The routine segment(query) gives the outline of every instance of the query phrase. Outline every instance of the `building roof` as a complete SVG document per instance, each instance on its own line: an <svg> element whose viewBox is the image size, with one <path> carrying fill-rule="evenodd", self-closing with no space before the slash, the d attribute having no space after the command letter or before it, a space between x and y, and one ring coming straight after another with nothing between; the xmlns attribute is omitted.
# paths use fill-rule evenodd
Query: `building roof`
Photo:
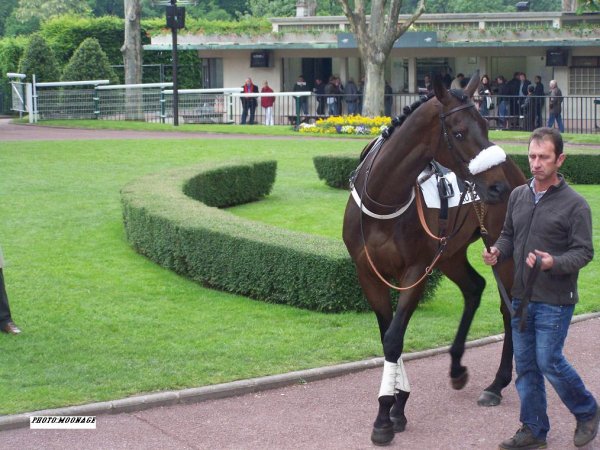
<svg viewBox="0 0 600 450"><path fill-rule="evenodd" d="M563 12L521 12L515 13L465 14L423 14L409 31L404 34L394 45L398 48L437 48L554 47L587 47L600 45L600 14L577 15ZM255 36L186 34L183 30L179 32L178 50L203 50L207 51L230 50L324 49L356 49L356 43L345 16L315 16L311 17L277 18L270 19L273 26L273 33ZM172 39L170 33L152 37L152 43L144 46L144 50L172 50ZM409 16L400 16L399 22L403 22Z"/></svg>

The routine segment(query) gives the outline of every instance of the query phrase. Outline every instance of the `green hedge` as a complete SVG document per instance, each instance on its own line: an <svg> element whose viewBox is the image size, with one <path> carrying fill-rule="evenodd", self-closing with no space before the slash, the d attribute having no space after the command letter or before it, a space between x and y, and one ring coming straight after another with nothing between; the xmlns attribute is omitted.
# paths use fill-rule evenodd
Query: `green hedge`
<svg viewBox="0 0 600 450"><path fill-rule="evenodd" d="M560 171L570 183L577 184L591 184L593 185L600 184L600 155L580 154L568 154L560 170ZM515 162L528 177L530 176L529 164L527 155L522 154L510 155Z"/></svg>
<svg viewBox="0 0 600 450"><path fill-rule="evenodd" d="M327 185L336 188L348 189L349 185L348 180L352 171L355 170L359 162L358 154L338 155L327 155L317 156L313 158L313 162L320 179L324 180ZM571 184L600 184L600 155L570 154L566 159L561 168L561 172ZM509 155L528 178L530 175L528 159L527 154L513 154Z"/></svg>
<svg viewBox="0 0 600 450"><path fill-rule="evenodd" d="M316 156L312 159L319 178L325 181L326 184L331 187L341 189L349 189L349 178L351 173L356 169L359 162L359 157L357 154L347 155L330 155Z"/></svg>
<svg viewBox="0 0 600 450"><path fill-rule="evenodd" d="M186 182L183 191L186 195L207 205L222 208L256 201L270 193L276 176L276 161L268 161L249 165L238 165L232 166L228 165L200 173Z"/></svg>
<svg viewBox="0 0 600 450"><path fill-rule="evenodd" d="M174 170L146 176L128 184L121 191L125 229L128 241L137 251L163 266L207 286L265 301L325 312L362 311L369 309L357 281L354 266L342 242L318 236L294 232L237 217L220 209L208 206L184 193L222 205L248 198L244 192L252 186L264 186L265 178L274 173L274 163L204 165ZM210 194L210 179L221 186L231 184L230 194L223 196Z"/></svg>

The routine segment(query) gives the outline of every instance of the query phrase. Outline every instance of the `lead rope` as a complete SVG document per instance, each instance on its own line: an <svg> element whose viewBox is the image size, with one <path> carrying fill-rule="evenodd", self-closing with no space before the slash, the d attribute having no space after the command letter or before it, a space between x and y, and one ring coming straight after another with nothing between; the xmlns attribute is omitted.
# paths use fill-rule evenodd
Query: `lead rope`
<svg viewBox="0 0 600 450"><path fill-rule="evenodd" d="M480 232L485 248L490 253L489 234L484 224L486 212L486 205L479 200L475 202L474 195L474 190L472 186L468 186L471 193L474 208L480 227ZM514 317L515 313L512 303L504 285L494 265L492 267L492 271L496 281L501 297L511 316Z"/></svg>

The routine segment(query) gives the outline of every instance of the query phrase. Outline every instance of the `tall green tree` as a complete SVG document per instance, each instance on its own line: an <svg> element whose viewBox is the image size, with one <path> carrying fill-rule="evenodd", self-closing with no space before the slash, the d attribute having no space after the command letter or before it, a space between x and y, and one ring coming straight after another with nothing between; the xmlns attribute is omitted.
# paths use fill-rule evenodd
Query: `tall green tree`
<svg viewBox="0 0 600 450"><path fill-rule="evenodd" d="M54 53L43 38L37 33L32 35L24 52L19 65L19 72L27 75L26 81L31 81L34 74L37 82L51 82L60 80L60 74Z"/></svg>
<svg viewBox="0 0 600 450"><path fill-rule="evenodd" d="M37 18L42 21L55 16L70 14L77 15L91 15L91 8L87 2L80 0L19 0L19 5L16 11L16 17L20 20L25 21L33 18Z"/></svg>
<svg viewBox="0 0 600 450"><path fill-rule="evenodd" d="M248 0L248 6L250 14L255 17L289 17L295 15L295 8L296 6L295 1L285 0Z"/></svg>
<svg viewBox="0 0 600 450"><path fill-rule="evenodd" d="M63 71L62 78L63 81L77 81L101 79L107 79L113 83L118 82L118 77L110 65L108 58L97 39L93 38L86 38L76 50L70 60L66 65Z"/></svg>
<svg viewBox="0 0 600 450"><path fill-rule="evenodd" d="M124 0L88 0L89 5L92 11L92 13L95 17L99 17L107 15L117 16L123 18L124 16Z"/></svg>
<svg viewBox="0 0 600 450"><path fill-rule="evenodd" d="M18 4L18 0L2 0L0 3L0 36L4 36L5 28L5 24L6 20L10 17L13 11Z"/></svg>

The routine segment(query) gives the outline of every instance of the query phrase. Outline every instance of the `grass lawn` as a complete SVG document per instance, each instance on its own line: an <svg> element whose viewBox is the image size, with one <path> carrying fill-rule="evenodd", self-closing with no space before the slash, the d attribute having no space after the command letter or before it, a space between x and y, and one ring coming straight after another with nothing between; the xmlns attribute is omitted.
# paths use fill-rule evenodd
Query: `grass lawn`
<svg viewBox="0 0 600 450"><path fill-rule="evenodd" d="M324 314L264 303L207 289L163 269L134 252L125 241L118 190L129 181L144 174L205 161L277 158L279 174L272 194L264 202L233 208L233 213L285 227L340 239L341 221L348 193L330 189L317 179L311 157L320 154L361 150L365 141L315 140L288 140L188 139L184 140L145 140L0 143L0 190L2 197L0 240L7 262L4 272L14 320L25 330L20 337L0 335L0 415L119 398L140 393L210 384L379 356L381 351L375 317L371 314ZM445 280L434 300L421 306L411 322L404 346L407 352L449 343L458 325L462 302L456 288ZM501 332L498 298L489 287L469 337L474 338ZM599 271L595 261L581 275L582 302L576 312L600 311L600 297L594 275ZM577 187L588 198L594 211L600 211L600 187ZM492 284L492 277L480 262L481 246L473 245L473 261ZM595 241L598 249L598 225L596 220ZM476 380L483 386L491 380Z"/></svg>

